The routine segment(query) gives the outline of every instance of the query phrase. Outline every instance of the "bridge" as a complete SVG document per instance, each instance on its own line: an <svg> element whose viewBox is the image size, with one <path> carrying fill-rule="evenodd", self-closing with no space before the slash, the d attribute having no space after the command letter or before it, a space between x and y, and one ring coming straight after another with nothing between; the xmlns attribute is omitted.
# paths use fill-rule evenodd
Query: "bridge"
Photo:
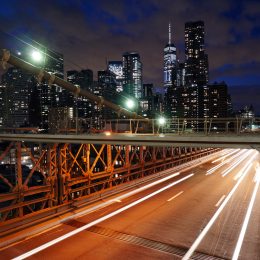
<svg viewBox="0 0 260 260"><path fill-rule="evenodd" d="M97 201L104 200L119 193L124 193L130 191L131 195L139 192L139 187L145 184L149 188L164 182L168 182L183 172L183 178L179 178L174 185L190 178L195 174L186 172L195 167L196 177L196 184L199 188L199 183L205 181L204 170L207 176L218 169L204 166L219 160L224 161L215 167L222 167L227 156L230 167L226 170L227 174L241 163L240 176L242 182L244 171L253 165L257 168L257 164L252 159L258 158L257 152L251 150L247 151L242 149L259 149L260 141L258 128L259 118L250 119L234 118L217 119L213 118L199 119L175 118L160 125L154 120L148 120L141 117L90 93L85 92L41 70L23 62L6 51L2 51L2 60L14 65L24 67L38 75L58 84L67 86L69 90L78 94L86 95L95 102L105 105L118 112L130 117L130 120L109 120L101 133L71 134L35 134L9 133L3 128L0 132L0 220L1 246L6 246L5 237L15 232L21 232L26 228L57 218L62 218L67 214L71 214L69 218L65 218L64 222L74 218L74 212ZM151 239L136 236L132 238L128 233L129 238L140 244L144 243L152 248L167 248L168 242L156 243ZM122 239L126 234L101 228L93 225L92 232ZM187 250L177 246L175 248L170 246L167 250L175 255L184 256ZM208 256L213 258L212 253L206 253L202 250L198 255L198 259ZM86 227L80 222L65 222L73 226ZM122 195L114 201L110 201L107 205L113 204L126 197ZM180 195L183 191L171 197L169 201ZM201 223L202 229L206 232L206 224ZM231 178L226 184L232 187ZM215 175L214 182L221 183ZM189 197L196 196L196 191ZM209 180L208 185L215 184ZM192 189L188 184L187 189ZM183 213L188 210L182 209Z"/></svg>

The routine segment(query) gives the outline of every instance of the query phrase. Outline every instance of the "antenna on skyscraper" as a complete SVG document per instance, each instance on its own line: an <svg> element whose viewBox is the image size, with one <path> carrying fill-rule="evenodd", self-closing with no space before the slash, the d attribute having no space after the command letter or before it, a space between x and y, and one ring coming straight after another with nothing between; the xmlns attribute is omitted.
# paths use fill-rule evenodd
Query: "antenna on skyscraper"
<svg viewBox="0 0 260 260"><path fill-rule="evenodd" d="M171 43L171 23L169 21L169 46Z"/></svg>

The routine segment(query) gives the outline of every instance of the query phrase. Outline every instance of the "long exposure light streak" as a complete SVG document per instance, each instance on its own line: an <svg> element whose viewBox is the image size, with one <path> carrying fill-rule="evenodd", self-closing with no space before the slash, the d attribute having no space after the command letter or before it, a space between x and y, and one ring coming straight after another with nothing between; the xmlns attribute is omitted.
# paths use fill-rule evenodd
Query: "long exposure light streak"
<svg viewBox="0 0 260 260"><path fill-rule="evenodd" d="M222 177L224 177L228 174L237 166L243 161L251 154L252 154L252 151L249 150L248 152L239 158L234 162L231 165L231 166L222 173Z"/></svg>
<svg viewBox="0 0 260 260"><path fill-rule="evenodd" d="M235 153L239 151L241 149L229 149L223 154L224 155L219 158L211 162L214 163L215 163L224 159L229 156L230 156Z"/></svg>
<svg viewBox="0 0 260 260"><path fill-rule="evenodd" d="M177 184L186 180L193 176L195 174L190 174L186 176L162 188L150 194L119 209L100 218L79 228L57 238L38 247L13 259L14 260L21 260L33 255L49 247L62 241L79 233L91 227L108 219L138 204L172 187Z"/></svg>
<svg viewBox="0 0 260 260"><path fill-rule="evenodd" d="M226 160L215 166L207 171L206 175L209 175L216 171L216 170L225 164L239 156L243 153L245 152L245 150L241 150L240 152L234 155L230 158Z"/></svg>
<svg viewBox="0 0 260 260"><path fill-rule="evenodd" d="M182 259L183 260L189 260L191 256L197 248L205 236L216 220L227 204L243 180L247 174L250 168L248 168L248 170L244 172L242 176L241 177L227 196L223 202L217 210L211 219L194 242L190 248L186 253ZM251 157L255 158L255 157L258 153L259 152L255 152L255 154Z"/></svg>
<svg viewBox="0 0 260 260"><path fill-rule="evenodd" d="M242 245L246 231L249 221L252 211L253 207L256 197L257 192L259 187L260 182L260 178L258 178L256 182L252 196L248 207L247 211L242 227L237 243L235 248L234 253L232 257L232 260L237 260L239 256L239 255ZM260 168L258 168L256 172L256 173L260 174Z"/></svg>

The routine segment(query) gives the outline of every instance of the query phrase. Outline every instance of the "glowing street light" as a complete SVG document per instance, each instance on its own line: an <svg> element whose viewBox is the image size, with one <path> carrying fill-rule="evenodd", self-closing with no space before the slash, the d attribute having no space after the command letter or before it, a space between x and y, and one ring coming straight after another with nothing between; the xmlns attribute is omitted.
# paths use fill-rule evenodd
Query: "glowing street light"
<svg viewBox="0 0 260 260"><path fill-rule="evenodd" d="M132 109L134 108L135 104L133 100L129 99L126 101L126 104L127 108Z"/></svg>
<svg viewBox="0 0 260 260"><path fill-rule="evenodd" d="M32 59L36 62L41 62L43 60L43 56L41 52L35 50L33 51L32 51L31 55Z"/></svg>
<svg viewBox="0 0 260 260"><path fill-rule="evenodd" d="M166 119L164 117L160 117L158 120L159 125L164 125L166 123Z"/></svg>

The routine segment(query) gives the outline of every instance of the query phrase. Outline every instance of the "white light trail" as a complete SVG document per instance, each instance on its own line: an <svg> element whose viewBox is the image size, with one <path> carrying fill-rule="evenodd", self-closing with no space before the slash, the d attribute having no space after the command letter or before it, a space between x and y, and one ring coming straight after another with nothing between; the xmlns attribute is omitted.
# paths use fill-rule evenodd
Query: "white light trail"
<svg viewBox="0 0 260 260"><path fill-rule="evenodd" d="M216 171L216 170L225 164L239 156L246 151L242 150L240 152L234 155L230 158L222 162L216 166L215 166L209 170L207 171L206 175L209 175Z"/></svg>
<svg viewBox="0 0 260 260"><path fill-rule="evenodd" d="M225 197L225 195L223 195L216 204L215 207L218 207L224 199Z"/></svg>
<svg viewBox="0 0 260 260"><path fill-rule="evenodd" d="M235 181L240 178L244 170L251 164L253 163L251 162L255 159L253 158L249 159L249 160L240 171L236 174L234 178L233 178Z"/></svg>
<svg viewBox="0 0 260 260"><path fill-rule="evenodd" d="M245 171L244 173L235 185L231 191L227 196L223 202L217 210L211 219L194 242L190 248L187 252L182 259L183 260L189 260L191 256L197 248L205 236L216 220L228 202L232 196L239 186L246 175L247 175L248 171ZM255 157L258 153L257 151L253 157ZM249 171L249 168L248 169Z"/></svg>
<svg viewBox="0 0 260 260"><path fill-rule="evenodd" d="M248 157L252 152L250 149L246 154L239 158L227 169L222 173L222 177L224 177L228 174L238 165Z"/></svg>
<svg viewBox="0 0 260 260"><path fill-rule="evenodd" d="M258 182L256 182L252 196L248 207L247 211L242 227L238 240L236 246L234 253L232 257L232 260L237 260L239 256L239 255L242 245L246 231L249 221L252 211L253 207L256 197L257 192L259 187L260 181L259 177L257 181ZM260 170L259 167L256 171L256 173L260 174Z"/></svg>
<svg viewBox="0 0 260 260"><path fill-rule="evenodd" d="M246 149L242 149L239 153L230 158L229 158L225 161L228 163L234 159L238 157L247 152L249 151Z"/></svg>
<svg viewBox="0 0 260 260"><path fill-rule="evenodd" d="M182 191L178 193L166 201L168 201L169 202L174 199L181 195L184 191Z"/></svg>
<svg viewBox="0 0 260 260"><path fill-rule="evenodd" d="M13 258L13 260L21 260L33 255L53 245L58 243L87 229L110 218L134 206L139 204L144 201L164 191L193 176L195 174L190 174L154 192L123 207L98 219L81 227L66 234L60 237L46 243L32 250L17 257Z"/></svg>
<svg viewBox="0 0 260 260"><path fill-rule="evenodd" d="M260 166L259 163L257 163L255 176L254 177L253 181L256 182L260 179L260 170L258 170L259 166Z"/></svg>
<svg viewBox="0 0 260 260"><path fill-rule="evenodd" d="M211 162L214 163L220 161L223 159L224 159L229 156L235 153L236 152L237 152L241 149L230 149L232 150L228 149L230 150L226 151L226 153L222 154L224 155L219 158Z"/></svg>

